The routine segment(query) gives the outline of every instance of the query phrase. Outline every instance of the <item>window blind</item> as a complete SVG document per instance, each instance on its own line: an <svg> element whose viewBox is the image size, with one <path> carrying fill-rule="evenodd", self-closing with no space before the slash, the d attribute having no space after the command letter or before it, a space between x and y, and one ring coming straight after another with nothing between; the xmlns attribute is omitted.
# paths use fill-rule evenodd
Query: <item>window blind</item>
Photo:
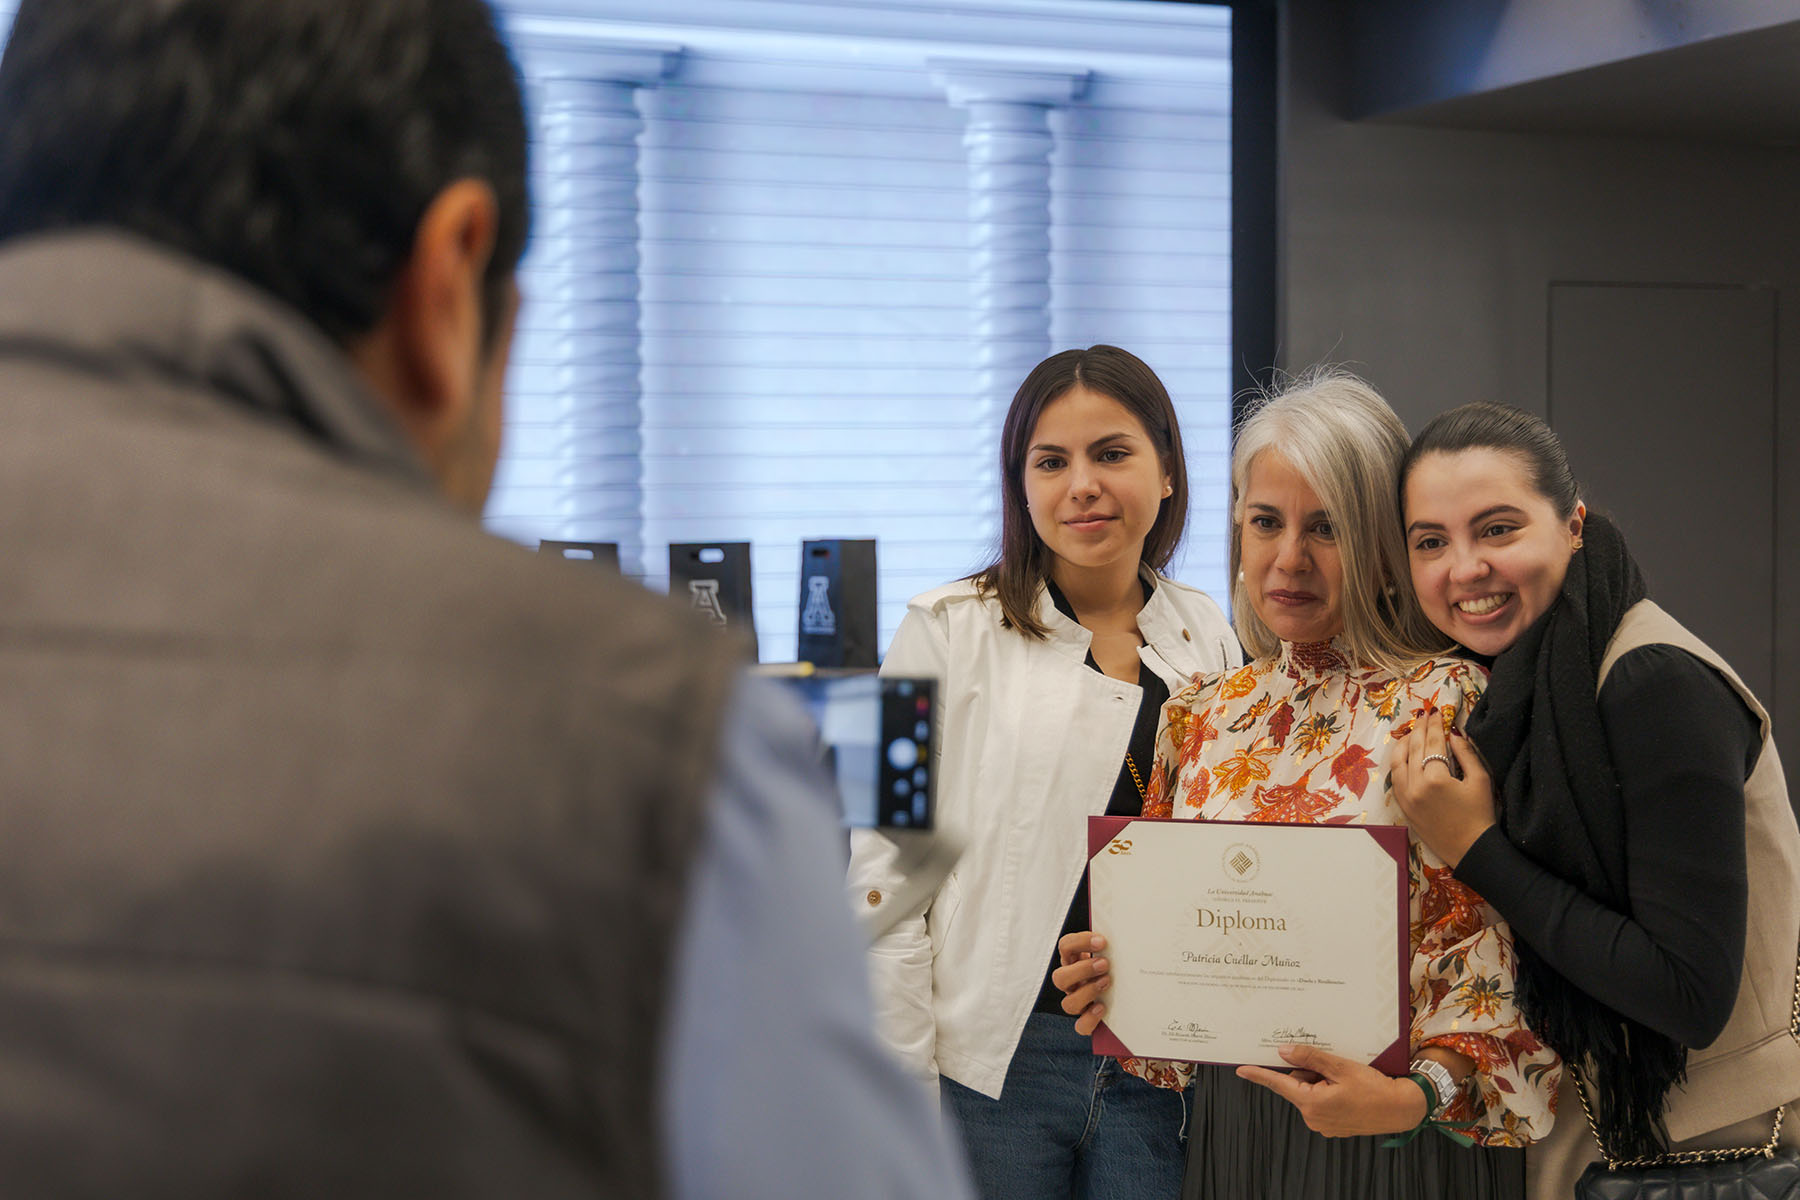
<svg viewBox="0 0 1800 1200"><path fill-rule="evenodd" d="M646 584L666 587L666 544L714 539L752 541L758 626L765 660L793 657L801 538L839 536L879 539L880 640L891 638L909 596L978 568L994 549L988 487L998 446L970 422L975 384L964 119L933 84L929 60L951 56L1051 62L1092 73L1088 92L1053 114L1050 341L1056 349L1110 341L1143 356L1170 389L1183 425L1192 494L1188 539L1170 572L1223 598L1230 407L1230 82L1229 9L1131 0L517 0L497 6L512 30L565 39L573 49L599 38L681 45L684 63L673 78L639 92L641 430L605 452L636 461L642 475ZM529 544L560 534L558 446L569 355L614 353L605 343L572 348L529 297L568 282L536 245L520 276L527 299L511 366L506 444L486 518L490 529ZM539 155L538 203L552 193ZM0 19L9 23L16 4L0 0Z"/></svg>
<svg viewBox="0 0 1800 1200"><path fill-rule="evenodd" d="M581 38L646 39L684 47L680 69L636 96L645 127L639 141L641 433L645 583L666 587L666 544L716 539L752 542L758 631L765 660L793 657L803 537L877 537L881 640L891 637L909 596L981 567L994 548L989 482L999 448L972 423L976 348L970 336L971 266L965 120L932 81L928 60L955 56L1052 62L1092 73L1087 93L1053 113L1050 338L1055 349L1109 341L1142 355L1169 386L1182 421L1192 486L1189 537L1171 572L1223 598L1230 405L1230 53L1228 9L1119 0L1006 0L948 5L921 0L827 4L790 0L619 0L604 7L543 0L509 5L513 21ZM557 534L557 331L535 323L527 302L513 374L506 451L487 518L492 529L528 541ZM528 257L524 287L550 266Z"/></svg>
<svg viewBox="0 0 1800 1200"><path fill-rule="evenodd" d="M1214 95L1202 111L1141 108L1076 108L1052 117L1059 136L1053 162L1053 341L1058 347L1110 343L1130 349L1155 370L1173 398L1184 438L1191 498L1187 537L1168 573L1204 588L1225 606L1231 409L1231 315L1229 86Z"/></svg>

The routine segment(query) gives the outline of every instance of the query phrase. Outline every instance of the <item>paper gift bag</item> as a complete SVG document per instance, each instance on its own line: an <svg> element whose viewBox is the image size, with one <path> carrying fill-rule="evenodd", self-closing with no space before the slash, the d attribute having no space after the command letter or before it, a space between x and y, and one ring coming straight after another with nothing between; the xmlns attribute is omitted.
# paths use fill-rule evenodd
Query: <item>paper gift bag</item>
<svg viewBox="0 0 1800 1200"><path fill-rule="evenodd" d="M755 656L756 637L754 624L751 565L751 546L749 542L706 542L669 545L670 596L688 604L714 624L744 637Z"/></svg>
<svg viewBox="0 0 1800 1200"><path fill-rule="evenodd" d="M876 622L876 542L872 539L816 539L802 542L798 626L798 660L824 667L873 668L877 665Z"/></svg>

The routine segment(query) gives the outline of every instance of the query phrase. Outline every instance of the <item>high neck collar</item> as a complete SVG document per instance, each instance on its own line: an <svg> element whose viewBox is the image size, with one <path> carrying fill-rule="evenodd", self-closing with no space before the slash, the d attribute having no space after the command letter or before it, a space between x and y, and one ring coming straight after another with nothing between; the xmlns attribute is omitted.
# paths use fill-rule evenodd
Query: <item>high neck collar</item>
<svg viewBox="0 0 1800 1200"><path fill-rule="evenodd" d="M284 423L343 454L429 487L429 474L385 407L355 371L347 355L294 309L226 272L139 237L112 229L87 229L25 237L0 247L0 340L14 356L40 353L107 373L167 380L176 388L137 388L138 403L183 402L196 388Z"/></svg>
<svg viewBox="0 0 1800 1200"><path fill-rule="evenodd" d="M1326 642L1292 642L1284 641L1280 643L1279 662L1282 669L1297 678L1316 677L1347 670L1353 665L1353 659L1341 635Z"/></svg>

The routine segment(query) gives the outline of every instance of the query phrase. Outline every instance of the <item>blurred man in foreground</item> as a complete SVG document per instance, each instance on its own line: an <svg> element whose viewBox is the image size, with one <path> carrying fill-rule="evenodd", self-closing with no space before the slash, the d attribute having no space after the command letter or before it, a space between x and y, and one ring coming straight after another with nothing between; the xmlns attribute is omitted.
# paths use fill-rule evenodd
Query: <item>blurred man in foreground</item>
<svg viewBox="0 0 1800 1200"><path fill-rule="evenodd" d="M475 522L498 454L502 387L527 220L525 126L517 77L482 0L23 0L0 71L0 964L0 1189L9 1197L962 1196L933 1114L871 1039L859 948L839 896L839 843L803 717L739 676L718 645L670 607L627 583L536 559L484 535Z"/></svg>

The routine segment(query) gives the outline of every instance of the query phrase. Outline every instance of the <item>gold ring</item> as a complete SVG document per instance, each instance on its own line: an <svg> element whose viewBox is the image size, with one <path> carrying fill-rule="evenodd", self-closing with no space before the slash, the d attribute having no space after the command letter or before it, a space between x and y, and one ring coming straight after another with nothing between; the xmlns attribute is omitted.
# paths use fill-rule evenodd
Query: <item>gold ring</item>
<svg viewBox="0 0 1800 1200"><path fill-rule="evenodd" d="M1449 757L1441 753L1431 753L1423 757L1421 764L1421 770L1426 765L1434 761L1440 761L1444 763L1447 769L1454 773L1454 769L1452 761Z"/></svg>

